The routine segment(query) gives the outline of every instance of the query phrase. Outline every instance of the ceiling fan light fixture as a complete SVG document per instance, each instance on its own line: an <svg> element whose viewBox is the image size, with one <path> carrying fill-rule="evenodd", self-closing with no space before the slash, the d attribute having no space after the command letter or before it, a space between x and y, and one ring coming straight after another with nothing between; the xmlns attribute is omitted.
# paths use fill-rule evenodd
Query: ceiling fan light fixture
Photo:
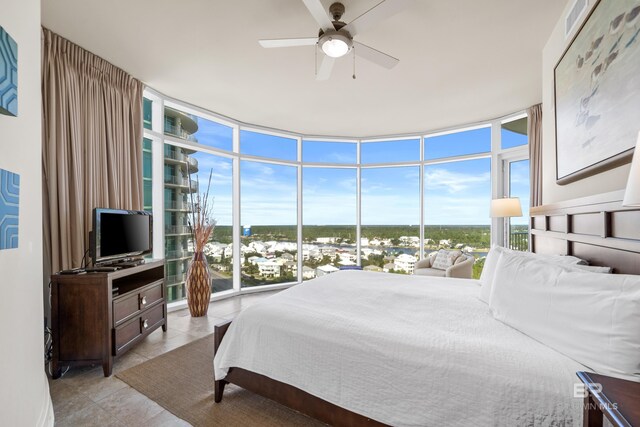
<svg viewBox="0 0 640 427"><path fill-rule="evenodd" d="M352 40L347 36L343 34L336 32L332 32L323 35L319 40L319 44L323 51L326 55L334 58L338 58L343 56L348 53L352 46Z"/></svg>

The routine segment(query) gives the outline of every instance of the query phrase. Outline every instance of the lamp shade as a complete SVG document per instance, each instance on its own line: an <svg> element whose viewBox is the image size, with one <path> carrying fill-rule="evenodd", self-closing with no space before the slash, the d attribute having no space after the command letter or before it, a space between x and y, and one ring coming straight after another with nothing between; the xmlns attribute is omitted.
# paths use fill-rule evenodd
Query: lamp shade
<svg viewBox="0 0 640 427"><path fill-rule="evenodd" d="M522 216L522 211L521 206L520 199L516 197L506 198L494 199L491 201L490 216L493 217L518 217Z"/></svg>
<svg viewBox="0 0 640 427"><path fill-rule="evenodd" d="M625 192L623 202L623 206L640 206L640 132L639 132L631 167Z"/></svg>

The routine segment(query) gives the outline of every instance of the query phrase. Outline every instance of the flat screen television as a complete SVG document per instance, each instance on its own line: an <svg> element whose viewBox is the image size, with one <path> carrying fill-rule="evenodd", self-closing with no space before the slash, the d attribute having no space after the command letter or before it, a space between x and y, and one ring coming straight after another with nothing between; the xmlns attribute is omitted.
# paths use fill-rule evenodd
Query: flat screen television
<svg viewBox="0 0 640 427"><path fill-rule="evenodd" d="M100 208L94 208L93 213L93 230L91 239L90 254L94 265L112 262L125 258L141 256L152 252L152 232L153 224L151 212Z"/></svg>

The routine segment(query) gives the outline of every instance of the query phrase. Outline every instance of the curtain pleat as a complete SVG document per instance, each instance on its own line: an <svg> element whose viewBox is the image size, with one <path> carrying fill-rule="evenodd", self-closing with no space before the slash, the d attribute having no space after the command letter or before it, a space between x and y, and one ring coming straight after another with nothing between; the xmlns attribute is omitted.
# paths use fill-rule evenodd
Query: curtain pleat
<svg viewBox="0 0 640 427"><path fill-rule="evenodd" d="M79 266L89 243L88 234L92 227L92 210L96 207L142 210L143 200L142 163L142 103L143 85L124 71L43 27L42 34L43 169L43 189L45 274Z"/></svg>
<svg viewBox="0 0 640 427"><path fill-rule="evenodd" d="M541 206L543 202L542 195L542 105L538 104L531 107L527 110L528 116L529 158L530 156L530 202L532 207Z"/></svg>

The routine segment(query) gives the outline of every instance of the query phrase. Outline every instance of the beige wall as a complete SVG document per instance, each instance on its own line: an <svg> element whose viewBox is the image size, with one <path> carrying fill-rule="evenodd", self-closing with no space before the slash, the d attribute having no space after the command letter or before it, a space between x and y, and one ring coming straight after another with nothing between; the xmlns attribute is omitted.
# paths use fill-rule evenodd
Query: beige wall
<svg viewBox="0 0 640 427"><path fill-rule="evenodd" d="M566 39L564 35L564 24L565 16L575 0L569 0L562 15L558 21L543 51L543 160L543 203L546 204L581 197L623 189L625 187L630 165L628 164L573 183L561 186L556 184L556 165L554 111L554 68L570 42L573 34ZM588 0L588 11L595 6L596 0ZM581 17L582 22L586 18L588 12ZM574 34L580 26L579 24L574 28Z"/></svg>
<svg viewBox="0 0 640 427"><path fill-rule="evenodd" d="M40 0L0 0L0 24L18 43L18 117L0 116L0 168L20 174L19 248L0 251L0 335L2 342L0 353L0 424L8 426L40 426L53 424L53 415L47 380L44 369L42 277L42 242L41 141L40 45L40 44Z"/></svg>

